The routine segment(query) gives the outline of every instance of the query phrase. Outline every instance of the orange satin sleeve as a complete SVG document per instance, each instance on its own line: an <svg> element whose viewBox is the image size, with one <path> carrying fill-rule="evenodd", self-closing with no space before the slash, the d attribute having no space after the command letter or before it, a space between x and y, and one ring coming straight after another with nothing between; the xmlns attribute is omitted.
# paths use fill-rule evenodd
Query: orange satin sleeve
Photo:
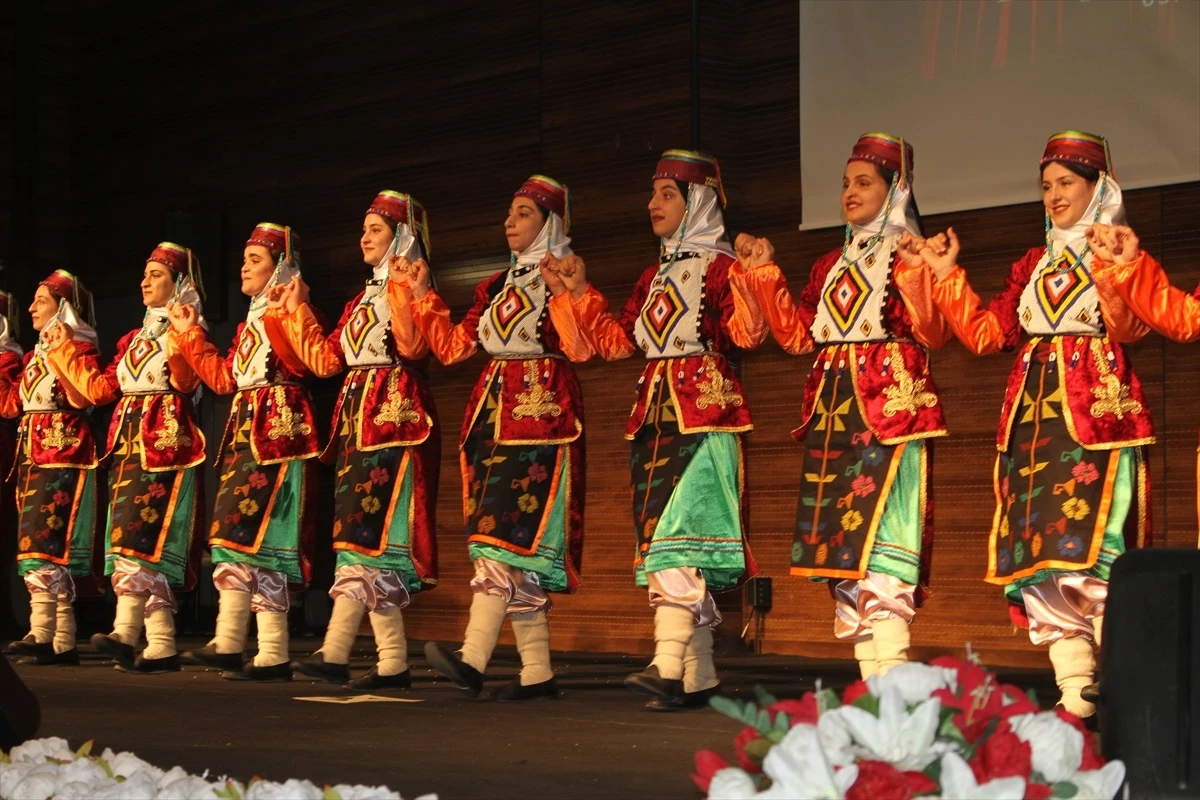
<svg viewBox="0 0 1200 800"><path fill-rule="evenodd" d="M173 327L169 333L168 344L168 353L170 358L173 350L176 356L184 358L198 376L213 391L218 394L233 394L238 388L231 368L218 352L202 326L196 325L185 333L180 334Z"/></svg>
<svg viewBox="0 0 1200 800"><path fill-rule="evenodd" d="M992 312L982 307L980 299L968 282L965 270L956 265L945 279L932 281L932 299L955 335L967 349L978 355L1001 351L1005 341L1000 322Z"/></svg>
<svg viewBox="0 0 1200 800"><path fill-rule="evenodd" d="M423 298L411 300L409 307L413 319L434 355L445 365L451 365L462 361L474 354L478 347L477 337L460 325L453 325L450 320L450 311L440 296L431 289Z"/></svg>
<svg viewBox="0 0 1200 800"><path fill-rule="evenodd" d="M762 343L770 331L756 298L746 285L746 270L738 261L729 266L728 279L734 308L734 312L726 324L726 328L735 344L742 349L753 349Z"/></svg>
<svg viewBox="0 0 1200 800"><path fill-rule="evenodd" d="M808 326L805 322L788 289L786 279L778 265L772 262L754 268L743 275L742 289L750 295L759 309L765 324L781 347L787 352L796 355L810 352L814 345Z"/></svg>
<svg viewBox="0 0 1200 800"><path fill-rule="evenodd" d="M636 349L634 344L620 324L608 311L608 304L604 295L589 284L585 292L580 298L572 300L572 309L575 315L578 328L587 339L594 352L607 361L618 360L629 357Z"/></svg>
<svg viewBox="0 0 1200 800"><path fill-rule="evenodd" d="M950 341L954 334L944 317L933 300L933 273L927 266L911 267L901 261L893 272L893 281L899 292L912 324L913 335L917 342L930 349L940 348Z"/></svg>
<svg viewBox="0 0 1200 800"><path fill-rule="evenodd" d="M415 321L410 308L414 298L408 285L389 279L387 286L387 296L391 319L391 327L394 345L399 356L408 360L418 360L428 354L430 349Z"/></svg>
<svg viewBox="0 0 1200 800"><path fill-rule="evenodd" d="M344 368L341 354L329 342L310 306L306 302L289 314L285 309L268 309L263 317L264 326L273 351L292 371L298 374L309 372L319 377L329 377L340 373Z"/></svg>
<svg viewBox="0 0 1200 800"><path fill-rule="evenodd" d="M47 351L46 359L58 377L60 386L64 391L72 405L78 408L85 408L92 405L101 406L115 401L119 394L108 381L104 373L91 364L87 359L77 357L76 346L73 340L68 340Z"/></svg>
<svg viewBox="0 0 1200 800"><path fill-rule="evenodd" d="M1103 300L1106 291L1115 293L1124 307L1141 321L1164 336L1180 342L1191 342L1200 339L1200 299L1171 285L1169 277L1159 263L1143 250L1138 258L1123 264L1103 264L1096 272L1097 286ZM1107 309L1102 306L1107 324L1109 318Z"/></svg>
<svg viewBox="0 0 1200 800"><path fill-rule="evenodd" d="M1093 265L1092 276L1096 286L1100 309L1107 337L1112 341L1120 343L1132 343L1142 338L1149 333L1149 327L1124 301L1111 284L1099 278L1097 273L1103 271L1103 265L1098 269Z"/></svg>
<svg viewBox="0 0 1200 800"><path fill-rule="evenodd" d="M170 383L173 389L184 394L191 394L197 389L201 381L199 376L188 361L181 354L170 347L168 341L167 352L167 359Z"/></svg>
<svg viewBox="0 0 1200 800"><path fill-rule="evenodd" d="M585 362L594 355L595 351L585 334L580 330L579 321L573 309L573 299L571 291L564 291L560 294L551 298L548 304L550 321L558 335L561 349L568 360L577 363Z"/></svg>

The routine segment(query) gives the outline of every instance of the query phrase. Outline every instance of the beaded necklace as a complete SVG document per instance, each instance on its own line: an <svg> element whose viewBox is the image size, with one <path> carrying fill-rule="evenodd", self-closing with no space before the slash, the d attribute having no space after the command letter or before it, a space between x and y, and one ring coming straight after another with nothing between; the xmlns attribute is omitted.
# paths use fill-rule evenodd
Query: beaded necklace
<svg viewBox="0 0 1200 800"><path fill-rule="evenodd" d="M1045 234L1048 259L1048 267L1053 266L1055 273L1061 273L1073 269L1073 264L1067 262L1064 257L1065 251L1070 249L1068 245L1064 247L1064 252L1055 255L1051 232L1052 226L1049 213L1044 214L1045 222ZM1091 223L1096 224L1100 217L1107 191L1106 174L1102 172L1100 178L1100 192L1099 201ZM1090 243L1086 243L1083 249L1079 254L1075 263L1081 263L1090 251ZM1060 259L1062 263L1055 266Z"/></svg>

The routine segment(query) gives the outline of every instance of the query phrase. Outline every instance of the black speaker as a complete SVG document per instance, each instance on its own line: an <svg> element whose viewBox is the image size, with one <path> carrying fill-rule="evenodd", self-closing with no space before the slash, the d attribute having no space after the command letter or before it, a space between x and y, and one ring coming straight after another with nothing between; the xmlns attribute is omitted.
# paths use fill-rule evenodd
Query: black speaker
<svg viewBox="0 0 1200 800"><path fill-rule="evenodd" d="M1102 636L1101 663L1102 697L1100 726L1105 757L1125 762L1129 797L1200 797L1200 550L1149 549L1130 552L1117 559L1112 568Z"/></svg>
<svg viewBox="0 0 1200 800"><path fill-rule="evenodd" d="M40 725L40 707L38 699L9 664L5 656L0 655L0 750L7 752L13 747L27 740L35 737Z"/></svg>
<svg viewBox="0 0 1200 800"><path fill-rule="evenodd" d="M228 319L228 307L224 245L223 240L223 216L220 212L200 211L174 211L168 213L167 228L168 240L192 249L200 262L206 297L204 304L205 317L212 323L219 323Z"/></svg>

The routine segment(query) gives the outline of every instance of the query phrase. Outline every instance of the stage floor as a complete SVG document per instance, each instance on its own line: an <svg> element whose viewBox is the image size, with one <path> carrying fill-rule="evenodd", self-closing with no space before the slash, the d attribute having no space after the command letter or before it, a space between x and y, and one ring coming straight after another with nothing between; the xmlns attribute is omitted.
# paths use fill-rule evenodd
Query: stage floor
<svg viewBox="0 0 1200 800"><path fill-rule="evenodd" d="M225 774L244 780L256 775L271 779L304 778L317 783L386 784L409 800L423 793L437 793L442 800L461 798L699 798L688 777L696 749L711 748L732 759L732 741L741 725L709 709L663 714L643 710L645 699L622 688L622 677L644 665L644 659L608 654L554 653L562 698L513 704L472 700L427 668L415 645L411 650L415 688L389 696L418 702L366 702L347 705L305 701L302 697L345 697L338 687L302 679L287 683L253 684L227 681L193 666L175 674L144 676L123 674L82 643L83 664L78 667L15 667L38 697L43 711L39 736L62 736L76 747L93 738L96 749L128 750L163 768L178 764L193 773ZM818 680L837 689L858 676L853 663L753 655L717 658L726 694L750 698L757 683L781 697L798 696ZM1037 691L1044 704L1056 700L1049 666L1042 672L1001 671L1001 679ZM500 686L517 674L518 662L514 648L499 647L494 658L487 686ZM370 639L360 637L352 667L365 672ZM293 641L293 656L313 651L320 643L309 639ZM205 643L195 640L183 642L185 648Z"/></svg>

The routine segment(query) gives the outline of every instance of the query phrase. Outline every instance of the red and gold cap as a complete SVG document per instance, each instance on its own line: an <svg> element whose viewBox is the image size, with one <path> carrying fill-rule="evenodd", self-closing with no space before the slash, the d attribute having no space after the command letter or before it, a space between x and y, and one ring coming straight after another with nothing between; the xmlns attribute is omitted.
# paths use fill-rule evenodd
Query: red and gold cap
<svg viewBox="0 0 1200 800"><path fill-rule="evenodd" d="M92 295L84 286L78 277L65 270L59 269L54 272L39 284L46 287L56 298L70 302L80 317L90 326L95 326L94 309Z"/></svg>
<svg viewBox="0 0 1200 800"><path fill-rule="evenodd" d="M912 182L914 162L914 151L912 145L902 138L879 132L869 132L861 135L855 144L848 161L867 161L900 174L900 186Z"/></svg>
<svg viewBox="0 0 1200 800"><path fill-rule="evenodd" d="M525 197L530 199L559 216L563 221L564 233L569 233L570 225L570 199L568 187L544 175L533 175L524 182L518 190L514 193L514 197Z"/></svg>
<svg viewBox="0 0 1200 800"><path fill-rule="evenodd" d="M657 164L652 180L666 179L677 180L712 188L716 191L722 208L727 202L720 173L719 163L716 157L697 151L673 149L664 152Z"/></svg>
<svg viewBox="0 0 1200 800"><path fill-rule="evenodd" d="M274 257L278 258L281 254L286 256L287 260L292 261L295 253L298 248L298 239L290 227L267 222L257 224L245 246L255 245L262 246L268 249Z"/></svg>
<svg viewBox="0 0 1200 800"><path fill-rule="evenodd" d="M181 274L191 280L201 298L205 298L201 270L197 259L191 249L172 242L161 242L155 248L147 259L146 263L154 262L164 265L174 273L177 279Z"/></svg>
<svg viewBox="0 0 1200 800"><path fill-rule="evenodd" d="M431 253L427 213L421 204L410 195L390 190L384 190L378 194L366 212L380 215L395 226L404 225L417 237L421 239L427 258Z"/></svg>
<svg viewBox="0 0 1200 800"><path fill-rule="evenodd" d="M7 322L7 331L10 337L16 339L19 335L20 328L19 323L20 318L19 307L15 298L11 293L4 291L0 291L0 318L4 318Z"/></svg>
<svg viewBox="0 0 1200 800"><path fill-rule="evenodd" d="M1052 135L1048 140L1040 164L1043 169L1050 162L1067 162L1089 167L1107 173L1115 178L1107 141L1104 137L1080 131L1063 131Z"/></svg>

